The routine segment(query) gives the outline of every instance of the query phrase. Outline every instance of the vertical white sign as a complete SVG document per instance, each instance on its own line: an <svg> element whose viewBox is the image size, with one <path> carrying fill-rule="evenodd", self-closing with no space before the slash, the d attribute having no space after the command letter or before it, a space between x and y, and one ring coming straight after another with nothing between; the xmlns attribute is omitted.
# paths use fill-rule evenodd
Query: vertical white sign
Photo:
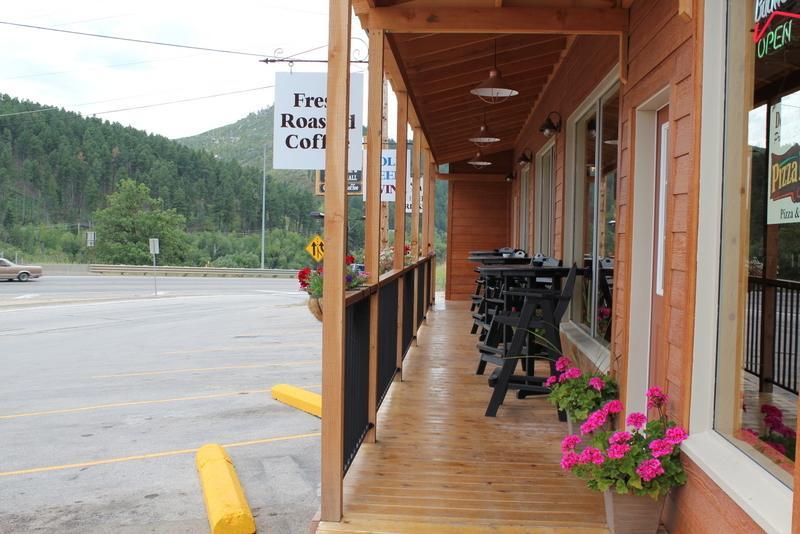
<svg viewBox="0 0 800 534"><path fill-rule="evenodd" d="M149 241L149 245L150 253L153 255L158 255L159 253L159 239L157 238L150 238Z"/></svg>
<svg viewBox="0 0 800 534"><path fill-rule="evenodd" d="M274 116L273 159L273 169L300 169L323 170L325 166L327 95L327 73L291 73L276 73ZM363 74L353 73L350 80L350 99L348 167L350 171L361 170L362 159L363 91Z"/></svg>
<svg viewBox="0 0 800 534"><path fill-rule="evenodd" d="M800 113L791 106L784 108L781 103L777 103L770 109L770 126L768 155L769 159L768 174L767 224L781 224L800 223L800 140L793 126L800 117Z"/></svg>
<svg viewBox="0 0 800 534"><path fill-rule="evenodd" d="M412 212L413 200L413 185L410 179L407 181L406 196L406 205L405 212L409 214L413 213ZM422 213L424 201L423 198L423 187L424 175L421 174L419 180L419 212Z"/></svg>

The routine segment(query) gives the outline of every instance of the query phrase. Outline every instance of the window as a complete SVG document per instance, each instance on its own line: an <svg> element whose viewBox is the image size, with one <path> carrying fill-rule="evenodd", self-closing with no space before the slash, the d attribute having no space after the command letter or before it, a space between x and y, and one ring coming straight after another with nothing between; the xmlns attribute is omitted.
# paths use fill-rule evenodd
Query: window
<svg viewBox="0 0 800 534"><path fill-rule="evenodd" d="M800 43L792 39L792 31L800 30L800 5L796 2L774 2L729 0L727 81L722 212L721 226L719 323L714 415L714 429L788 486L792 487L797 421L797 395L800 370L800 144Z"/></svg>
<svg viewBox="0 0 800 534"><path fill-rule="evenodd" d="M555 142L550 142L549 146L537 156L537 176L535 194L536 205L535 216L535 252L551 258L554 253L554 230L555 226L553 220L555 213L554 203L555 199Z"/></svg>
<svg viewBox="0 0 800 534"><path fill-rule="evenodd" d="M530 204L530 166L526 166L520 173L519 196L518 210L519 208L518 229L519 233L518 248L525 250L529 253L534 253L528 249L530 244L529 239L529 216Z"/></svg>
<svg viewBox="0 0 800 534"><path fill-rule="evenodd" d="M610 343L611 335L614 256L615 257L616 191L619 108L619 88L615 87L598 100L592 108L578 121L576 145L576 182L574 190L575 221L573 227L574 256L584 269L584 274L576 284L573 312L573 320L586 328L594 338L605 344Z"/></svg>

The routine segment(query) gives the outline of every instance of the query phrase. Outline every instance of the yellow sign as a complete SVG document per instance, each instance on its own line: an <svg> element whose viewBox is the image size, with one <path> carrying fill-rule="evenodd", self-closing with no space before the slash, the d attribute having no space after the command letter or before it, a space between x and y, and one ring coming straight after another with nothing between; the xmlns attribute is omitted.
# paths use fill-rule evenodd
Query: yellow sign
<svg viewBox="0 0 800 534"><path fill-rule="evenodd" d="M317 263L323 260L324 254L324 243L322 239L319 235L316 235L308 244L305 249Z"/></svg>

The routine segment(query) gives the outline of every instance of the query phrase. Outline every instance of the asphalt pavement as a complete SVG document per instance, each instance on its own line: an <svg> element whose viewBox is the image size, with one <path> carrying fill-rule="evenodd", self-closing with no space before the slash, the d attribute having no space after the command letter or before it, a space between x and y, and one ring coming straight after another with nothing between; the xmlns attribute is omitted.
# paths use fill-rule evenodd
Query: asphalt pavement
<svg viewBox="0 0 800 534"><path fill-rule="evenodd" d="M305 308L305 299L293 280L159 278L159 297L152 296L152 281L142 277L46 277L31 283L0 283L0 532L92 533L119 532L197 533L209 530L194 461L194 450L207 442L227 445L260 530L281 533L305 532L319 505L319 419L271 400L268 388L281 382L320 391L321 327Z"/></svg>

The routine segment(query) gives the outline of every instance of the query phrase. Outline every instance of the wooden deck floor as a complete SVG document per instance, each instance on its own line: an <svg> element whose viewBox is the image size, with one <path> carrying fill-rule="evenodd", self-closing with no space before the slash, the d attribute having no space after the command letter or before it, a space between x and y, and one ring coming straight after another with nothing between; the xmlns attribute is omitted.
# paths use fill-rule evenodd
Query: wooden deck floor
<svg viewBox="0 0 800 534"><path fill-rule="evenodd" d="M586 489L583 482L560 469L560 440L566 433L566 424L558 422L555 409L543 398L519 400L511 393L495 419L483 416L491 391L485 378L474 374L477 361L474 336L468 335L471 319L464 303L447 303L428 314L428 324L421 329L417 346L406 356L403 381L394 383L381 408L377 426L378 443L363 445L345 480L343 522L319 524L317 533L482 533L603 533L607 530L601 496Z"/></svg>

